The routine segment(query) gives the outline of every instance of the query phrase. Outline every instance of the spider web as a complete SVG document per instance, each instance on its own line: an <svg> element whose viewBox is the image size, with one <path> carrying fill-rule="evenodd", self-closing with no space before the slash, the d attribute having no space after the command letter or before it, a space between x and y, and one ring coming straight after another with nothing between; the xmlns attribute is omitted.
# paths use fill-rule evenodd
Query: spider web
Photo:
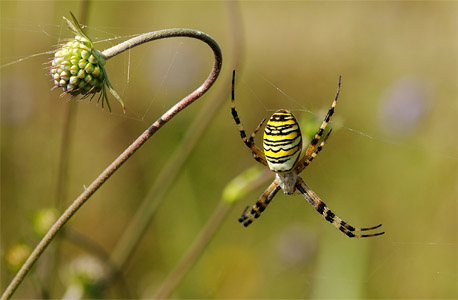
<svg viewBox="0 0 458 300"><path fill-rule="evenodd" d="M177 58L183 50L183 42L180 41L168 47L169 58L165 59L166 63L165 72L161 73L158 86L146 107L142 113L132 112L132 115L124 115L120 113L114 112L113 115L118 117L131 119L142 122L146 124L145 118L149 115L152 105L160 99L162 94L167 94L165 83L169 80L172 69L177 68ZM14 19L2 18L2 30L16 30L26 31L32 33L38 33L56 40L56 44L60 44L71 36L63 22L59 25L48 24L44 25L28 23L24 23L18 28L16 24L12 27L8 24ZM395 140L368 133L364 130L351 127L335 120L331 120L330 125L341 127L348 131L366 138L379 142L406 148L413 151L430 152L431 148L410 144L399 140ZM92 30L95 34L93 41L96 46L107 42L113 46L117 43L139 35L139 34L122 35L122 36L111 33L118 29L134 31L140 31L143 29L137 28L114 28L83 26L83 28ZM259 79L265 82L267 87L271 89L273 93L282 97L296 107L290 110L304 112L318 118L322 117L322 111L316 112L306 108L304 104L290 95L265 76L259 73L254 73ZM46 60L54 54L54 50L50 50L42 52L30 54L19 58L8 58L2 57L0 69L6 69L25 62L34 58L45 58ZM132 50L127 51L127 58L122 59L125 65L124 73L122 77L123 83L118 86L122 94L129 86L131 79L131 56ZM249 91L253 98L263 107L266 112L273 113L277 108L269 108L257 94L257 92L248 86L247 82L242 82ZM434 154L447 159L458 160L458 156L441 152ZM110 97L112 103L116 101L111 97ZM131 106L131 101L126 105ZM279 102L285 102L281 99Z"/></svg>
<svg viewBox="0 0 458 300"><path fill-rule="evenodd" d="M402 235L386 238L387 242L382 248L383 258L377 261L372 267L367 278L368 282L373 280L380 273L386 274L387 266L393 262L395 257L405 255L407 261L410 250L415 249L429 257L442 253L456 251L456 237L423 237L420 232L415 231L414 236ZM434 156L443 166L448 163L456 165L457 155L441 149L439 145L423 145L413 142L405 141L400 137L389 138L349 125L350 121L343 121L332 119L328 128L334 126L339 127L350 136L352 143L357 143L366 146L373 143L391 153L396 152L402 152L419 157L419 161L426 156ZM166 85L175 69L179 69L178 58L185 51L183 41L166 45L168 56L166 62L156 87L149 99L143 106L138 106L130 99L126 99L128 114L124 115L115 111L109 117L136 121L146 125L158 115L151 116L154 107L162 107L164 111L170 106L170 95L173 88ZM259 80L277 97L284 99L278 103L286 103L285 108L292 107L293 111L321 119L324 115L321 109L327 109L335 90L334 86L330 89L332 93L323 101L325 105L316 110L308 107L304 102L296 99L266 75L262 73L252 73L239 83L245 90L238 88L238 98L247 91L251 94L251 98L258 102L267 115L271 114L276 108L271 107L260 95L259 91L250 88L252 81ZM2 31L12 30L25 32L47 38L52 41L49 45L56 44L70 36L64 24L49 24L43 25L31 23L23 23L18 27L15 22L14 27L9 25L14 19L2 18ZM116 78L116 82L112 82L120 95L124 98L136 78L133 74L138 66L138 62L133 63L135 53L129 50L121 59L124 66L124 73ZM2 57L0 69L4 75L2 81L6 80L5 73L35 60L46 61L53 54L52 49L16 57ZM104 43L113 44L137 35L133 34L120 35L114 34L118 29L134 32L144 32L142 28L105 28L89 26L96 45ZM307 280L319 281L326 284L339 282L343 285L354 283L351 276L329 273L310 273L306 273ZM433 281L442 278L456 278L456 274L447 269L419 267L417 271L424 272L425 277L430 277ZM320 180L324 180L327 186L334 186L336 182L334 176L329 173L327 165L320 158L312 163L320 174ZM393 202L389 202L391 209L405 211L411 210L409 206ZM343 245L362 255L367 255L368 249L358 250L356 244L351 246ZM320 257L335 257L340 260L346 259L333 254L333 249L327 249L329 255L324 254ZM404 270L396 270L394 276L398 276L402 281L402 274L409 274ZM342 204L337 210L338 214L349 213ZM322 190L320 194L326 199L332 199L332 195ZM325 200L332 210L335 205L335 200ZM6 105L11 99L2 98L2 106ZM113 107L117 105L116 100L109 96ZM403 218L401 213L395 214L394 218ZM241 117L247 116L250 112L244 111ZM387 232L397 230L388 226ZM28 111L27 107L23 106L19 110ZM52 97L58 97L58 93L54 92ZM438 204L442 210L448 209ZM349 219L355 219L355 215L351 215ZM389 220L385 220L384 224L389 224ZM332 269L332 262L327 266ZM455 129L451 128L452 132L456 133ZM337 106L337 112L339 109L340 102ZM249 77L259 79L245 79ZM345 102L344 98L338 101ZM436 224L440 221L435 219ZM328 149L324 152L333 150Z"/></svg>
<svg viewBox="0 0 458 300"><path fill-rule="evenodd" d="M347 125L351 120L343 121L339 118L340 106L350 97L347 90L343 95L341 91L335 114L328 126L340 129L331 139L339 139L343 134L348 142L332 146L335 141L329 141L324 152L334 152L333 156L339 156L338 162L359 159L351 155L350 151L358 151L358 147L369 147L373 153L385 153L386 164L396 170L396 164L391 159L400 160L396 157L418 157L418 162L421 166L432 154L439 165L449 165L451 170L457 166L456 146L445 149L438 147L431 148L431 140L405 138L411 136L422 136L420 131L410 128L401 135L388 132L374 134L362 129ZM364 284L370 285L383 273L391 273L387 269L399 255L408 255L410 251L422 253L427 257L435 256L434 252L442 255L452 257L457 248L456 237L443 235L433 236L422 236L420 229L409 228L408 232L397 234L392 232L396 228L386 228L386 221L382 221L387 234L386 238L389 243L382 246L383 258L374 263L364 280ZM282 103L282 108L286 108L298 115L311 116L319 121L315 128L320 124L333 98L335 86L320 103L324 103L324 107L321 112L308 108L303 102L296 99L261 72L252 72L249 77L250 83L242 82L245 92L239 90L238 94L250 94L252 99L270 115L279 107L271 108L270 102L265 100L265 95L270 93L274 95L275 103ZM335 272L337 265L346 270L352 270L352 262L342 263L345 258L339 254L342 246L350 252L363 257L369 254L359 245L350 244L336 242L334 238L329 243L339 245L320 250L320 265L324 266L321 270L309 276L307 280L320 282L319 287L314 290L327 289L328 285L340 286L336 290L345 290L345 286L351 285L357 282L361 283L361 274L344 271ZM314 234L305 229L307 224L293 224L286 227L284 235L291 235L294 242L282 240L279 244L286 243L280 251L287 257L302 257L313 251L312 247ZM366 194L359 188L365 196L361 195L356 195L359 200L360 212L372 210L376 206L382 207L387 206L386 210L409 211L413 208L394 200L396 192L389 192L406 189L410 177L415 175L405 172L408 176L402 181L396 182L388 189L380 189L381 194L388 192L391 196L382 198L388 205L378 205L374 201L378 194L371 194L369 189ZM312 186L333 187L339 186L343 193L354 188L340 184L336 179L341 177L333 174L332 166L326 161L326 155L320 154L318 160L313 162L312 168L306 170L303 175L305 179L311 176ZM341 195L321 189L317 192L333 211L345 220L356 220L358 215L351 215L352 207L338 203L334 200L341 200ZM415 98L413 104L409 96L409 92L421 98L418 94L418 85L412 85L410 80L400 79L402 87L407 87L408 92L399 93L399 86L392 87L382 96L387 103L391 100L397 104L407 100L409 105L415 105ZM361 168L365 173L355 174L349 169L351 176L355 180L345 180L357 187L362 187L360 182L367 181L364 176L375 179L392 175L389 171L377 172L382 165L377 162L378 158L374 157L367 162L373 164L374 168L370 171ZM442 281L450 282L456 279L456 269L442 266L431 273L422 268L417 268L419 274L438 285ZM451 179L446 188L449 192L444 193L447 197L445 201L453 213L456 204L456 191L451 190L450 183L457 179L456 174L450 173ZM415 115L418 119L417 126L421 127L423 120L429 119L426 110L423 114ZM301 207L301 203L296 206L281 209L291 212L291 219ZM269 91L258 97L259 91L253 90L252 85ZM436 178L445 178L436 170L429 175ZM357 298L363 295L349 293L346 297ZM326 294L331 298L339 298L341 295L330 293ZM293 259L284 261L294 266L298 262ZM400 213L396 216L390 214L395 219L402 219L404 213ZM414 258L406 259L406 265L413 264ZM406 167L415 168L416 162L412 161ZM403 271L397 270L397 275L401 280ZM447 129L456 134L456 129L452 126ZM293 252L299 243L305 246L297 248L298 253ZM449 226L456 229L456 224L452 221ZM322 294L316 293L313 297L320 298ZM447 207L445 203L440 205L443 210ZM397 298L394 291L389 297ZM384 119L380 118L374 121L380 123ZM345 89L345 81L343 81L341 89ZM427 100L431 102L434 95L428 94L432 98ZM439 210L430 215L438 215ZM443 181L437 179L436 184ZM358 146L351 147L355 142ZM446 124L443 119L439 122ZM349 147L353 150L345 151ZM435 225L441 223L436 220ZM423 205L421 200L418 205ZM330 275L329 270L334 270ZM319 183L315 178L319 178ZM411 219L410 214L407 218Z"/></svg>
<svg viewBox="0 0 458 300"><path fill-rule="evenodd" d="M363 130L358 129L347 126L344 123L331 119L329 127L335 126L343 128L345 130L360 136L382 143L390 144L398 147L402 147L414 151L419 151L427 153L431 152L431 148L411 144L398 140L367 133ZM271 88L273 93L275 93L287 100L287 101L279 99L279 102L286 103L299 108L292 108L291 111L297 111L304 112L313 116L321 120L324 116L323 112L316 112L306 108L302 102L294 98L260 73L256 73L253 75L258 77L265 82L267 86ZM263 103L262 98L257 96L255 91L248 87L251 93L258 102L263 106L265 111L272 113L277 109L269 108ZM444 159L458 160L458 156L441 152L436 154ZM329 104L330 100L328 100Z"/></svg>
<svg viewBox="0 0 458 300"><path fill-rule="evenodd" d="M157 117L157 113L152 115L153 106L159 104L165 110L167 105L171 105L168 94L168 89L165 85L170 79L172 71L176 73L180 67L177 63L177 58L183 51L183 41L168 43L161 59L163 66L156 87L148 99L147 103L142 106L138 107L133 101L129 101L126 94L131 84L132 76L132 69L138 69L140 63L136 59L134 64L132 52L138 49L127 50L122 59L123 69L121 76L110 76L110 72L108 71L110 80L115 77L117 82L113 84L122 98L126 97L127 114L122 114L115 108L110 116L128 119L140 122L146 125L151 123ZM43 69L46 73L48 65L47 61L51 59L58 45L67 41L67 39L72 38L72 34L67 28L63 19L60 25L48 24L44 25L40 24L25 23L18 27L14 19L2 18L2 22L1 26L3 31L19 31L46 36L51 42L49 47L53 50L39 52L18 57L8 57L2 56L1 60L0 69L4 71L29 62L38 60L43 61ZM98 50L102 50L121 42L139 35L139 34L118 35L111 33L118 30L125 31L136 31L141 32L142 30L137 28L95 27L82 25L84 31L89 30L94 44ZM110 93L108 96L112 108L118 105L116 100ZM80 97L73 98L69 95L66 95L62 98L71 101L78 100ZM53 95L59 92L52 91ZM52 87L52 82L50 82L50 90ZM89 103L88 99L82 101ZM93 98L97 99L98 95ZM59 93L55 96L59 97Z"/></svg>
<svg viewBox="0 0 458 300"><path fill-rule="evenodd" d="M391 242L390 246L385 248L386 256L376 264L373 267L367 278L367 283L375 279L375 274L382 271L385 266L390 264L391 260L400 253L404 252L408 252L417 247L428 249L423 251L432 253L436 252L452 253L456 250L457 244L454 238L443 238L436 242L436 238L431 239L419 237L414 238L410 241L405 240L394 237L386 237ZM417 145L412 142L405 142L396 135L388 138L346 125L347 122L333 119L328 126L340 128L350 133L349 137L363 144L374 143L387 152L393 152L397 153L401 152L408 153L415 156L424 157L431 155L432 151L430 145L425 146ZM309 109L305 108L301 101L295 99L263 75L258 73L257 76L275 91L286 99L286 103L293 107L300 107L291 109L318 117L320 121L324 114L323 112L319 114ZM326 274L314 275L313 278L322 280L324 282L339 282L343 285L354 283L354 280L343 275L339 276ZM317 168L320 174L320 181L324 181L326 186L334 186L336 183L333 176L329 174L328 167L323 165L322 161L320 158L317 162ZM434 154L438 160L445 164L448 162L456 166L457 156L440 150L439 153ZM456 273L450 270L446 271L437 271L432 281L440 277L451 279L456 278ZM375 172L368 175L376 178L380 175ZM327 257L336 257L330 249ZM348 96L348 94L338 101L344 102ZM328 262L328 268L332 268L334 262ZM331 97L325 100L330 103ZM405 99L396 99L396 101L401 101ZM361 251L356 248L352 251ZM392 203L395 208L397 203ZM339 103L336 110L339 111ZM332 149L328 149L324 151L332 151ZM335 264L342 264L336 261ZM348 264L349 269L352 264ZM403 188L399 186L395 188ZM338 211L342 211L341 207ZM316 297L320 297L317 293ZM364 139L357 139L361 137Z"/></svg>

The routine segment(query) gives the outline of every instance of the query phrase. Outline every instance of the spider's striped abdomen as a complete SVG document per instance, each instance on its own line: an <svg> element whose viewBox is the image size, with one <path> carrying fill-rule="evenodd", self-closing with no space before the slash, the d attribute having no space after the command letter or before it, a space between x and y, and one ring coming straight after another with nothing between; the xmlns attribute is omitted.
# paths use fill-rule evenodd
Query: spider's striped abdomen
<svg viewBox="0 0 458 300"><path fill-rule="evenodd" d="M302 149L302 139L299 125L293 114L286 110L279 110L274 113L267 123L265 129L263 143L264 152L269 168L275 172L286 172L291 171L299 157Z"/></svg>

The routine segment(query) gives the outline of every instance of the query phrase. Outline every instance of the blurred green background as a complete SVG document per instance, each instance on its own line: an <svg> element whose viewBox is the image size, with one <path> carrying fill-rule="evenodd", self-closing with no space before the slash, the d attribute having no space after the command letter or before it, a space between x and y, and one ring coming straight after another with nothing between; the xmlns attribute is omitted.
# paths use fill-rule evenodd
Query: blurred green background
<svg viewBox="0 0 458 300"><path fill-rule="evenodd" d="M159 1L129 2L91 1L87 7L86 30L101 51L136 34L167 28L186 27L206 32L218 41L225 57L220 78L207 94L168 123L145 145L85 204L68 225L61 239L52 244L14 296L18 298L42 298L44 287L50 297L59 298L68 290L70 265L82 256L93 255L83 242L70 239L71 234L94 241L105 253L112 253L153 183L198 113L213 101L222 103L207 127L161 202L139 245L123 269L124 283L109 286L101 298L151 298L194 240L218 204L226 183L256 163L242 142L230 113L230 78L233 67L238 69L236 96L240 118L249 133L263 117L269 117L276 109L287 108L303 121L311 118L320 122L334 97L338 76L342 75L342 89L332 126L336 129L323 152L302 175L307 182L338 216L355 226L371 226L382 222L385 236L360 240L349 239L323 220L301 196L278 194L261 218L246 229L236 221L245 206L254 204L273 176L235 203L217 234L172 294L172 298L443 298L457 298L457 2L356 1L230 2ZM162 40L140 46L107 62L109 78L128 106L124 116L116 100L110 96L113 114L86 100L77 102L54 91L46 67L53 54L43 54L71 35L62 20L70 10L79 18L83 5L76 1L1 1L1 288L2 292L15 273L4 257L18 242L33 248L39 241L33 219L39 209L55 207L59 212L69 205L94 178L161 114L203 82L210 70L213 57L206 44L185 38ZM69 105L75 114L67 151L60 153ZM61 156L69 155L67 175L58 192ZM256 142L261 146L261 133Z"/></svg>

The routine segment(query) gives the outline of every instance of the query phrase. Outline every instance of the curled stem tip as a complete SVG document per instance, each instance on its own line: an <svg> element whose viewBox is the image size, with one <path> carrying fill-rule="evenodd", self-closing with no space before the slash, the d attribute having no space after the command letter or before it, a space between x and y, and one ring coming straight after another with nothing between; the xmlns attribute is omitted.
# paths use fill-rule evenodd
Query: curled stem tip
<svg viewBox="0 0 458 300"><path fill-rule="evenodd" d="M214 63L211 72L203 84L190 94L177 103L165 113L146 130L111 163L66 210L58 219L35 248L24 264L8 286L1 298L2 300L10 298L18 287L34 264L45 250L60 230L78 210L106 180L158 130L175 115L202 96L215 82L221 70L222 62L222 55L220 47L214 39L205 33L191 29L168 29L159 31L143 34L104 51L101 54L101 58L108 59L129 49L147 42L163 38L178 37L187 37L197 39L202 41L209 45L214 54Z"/></svg>

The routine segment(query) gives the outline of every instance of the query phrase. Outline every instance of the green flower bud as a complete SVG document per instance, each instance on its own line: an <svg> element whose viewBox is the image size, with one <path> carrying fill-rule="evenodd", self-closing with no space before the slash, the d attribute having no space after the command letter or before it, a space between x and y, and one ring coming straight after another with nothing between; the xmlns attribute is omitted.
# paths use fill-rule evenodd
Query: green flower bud
<svg viewBox="0 0 458 300"><path fill-rule="evenodd" d="M101 70L99 66L95 66L93 72L92 70L92 75L96 77L99 77L101 74Z"/></svg>
<svg viewBox="0 0 458 300"><path fill-rule="evenodd" d="M79 79L79 78L75 76L71 76L69 82L70 84L74 85L78 83Z"/></svg>
<svg viewBox="0 0 458 300"><path fill-rule="evenodd" d="M81 53L81 57L85 59L86 61L90 56L91 55L89 51L85 50L82 50Z"/></svg>
<svg viewBox="0 0 458 300"><path fill-rule="evenodd" d="M77 65L72 65L70 69L70 73L73 75L77 75L80 70Z"/></svg>
<svg viewBox="0 0 458 300"><path fill-rule="evenodd" d="M64 18L70 30L75 33L75 37L64 44L55 52L53 60L51 62L50 74L53 79L55 87L60 87L65 92L62 94L69 94L73 96L80 96L86 97L96 93L102 91L102 107L105 102L108 106L109 110L111 111L106 93L107 89L121 103L123 110L125 109L123 101L114 89L108 80L106 73L103 67L106 62L103 55L93 47L93 43L85 34L72 13L73 22Z"/></svg>
<svg viewBox="0 0 458 300"><path fill-rule="evenodd" d="M70 77L70 73L67 71L62 71L60 74L61 79L67 81L68 81Z"/></svg>
<svg viewBox="0 0 458 300"><path fill-rule="evenodd" d="M88 83L90 83L92 81L93 77L89 74L83 79Z"/></svg>
<svg viewBox="0 0 458 300"><path fill-rule="evenodd" d="M71 65L74 66L74 65L78 66L78 61L79 63L80 57L78 56L73 56L70 60Z"/></svg>
<svg viewBox="0 0 458 300"><path fill-rule="evenodd" d="M61 48L55 53L54 58L51 64L51 74L55 82L56 87L61 87L65 93L70 94L74 96L79 95L85 96L88 92L95 93L101 90L103 85L105 82L104 74L101 70L101 66L96 54L95 56L90 53L95 53L98 51L92 48L92 43L87 39L78 35L74 39L61 46ZM87 88L81 89L81 86L84 86L89 85ZM93 80L94 76L98 78L98 80ZM84 84L79 84L81 80ZM95 70L95 74L91 75L94 72Z"/></svg>
<svg viewBox="0 0 458 300"><path fill-rule="evenodd" d="M86 76L86 72L82 69L81 68L78 72L77 77L80 78L84 78Z"/></svg>
<svg viewBox="0 0 458 300"><path fill-rule="evenodd" d="M94 55L90 55L90 57L88 59L89 62L94 64L98 61L96 57Z"/></svg>
<svg viewBox="0 0 458 300"><path fill-rule="evenodd" d="M74 84L68 84L66 88L66 91L69 91L69 93L73 93L71 92L75 90L77 86Z"/></svg>
<svg viewBox="0 0 458 300"><path fill-rule="evenodd" d="M88 63L84 69L86 72L87 73L92 73L95 67L96 66L90 63L89 64Z"/></svg>

